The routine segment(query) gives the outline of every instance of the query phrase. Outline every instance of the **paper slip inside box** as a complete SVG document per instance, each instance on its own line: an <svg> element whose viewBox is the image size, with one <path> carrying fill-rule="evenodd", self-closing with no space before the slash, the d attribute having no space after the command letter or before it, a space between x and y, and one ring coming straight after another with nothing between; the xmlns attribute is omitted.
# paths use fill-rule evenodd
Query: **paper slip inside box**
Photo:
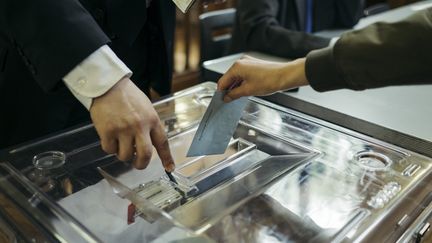
<svg viewBox="0 0 432 243"><path fill-rule="evenodd" d="M200 123L188 152L187 156L190 157L206 155L220 154L224 153L242 115L244 109L248 101L246 96L228 103L222 101L226 91L216 91Z"/></svg>

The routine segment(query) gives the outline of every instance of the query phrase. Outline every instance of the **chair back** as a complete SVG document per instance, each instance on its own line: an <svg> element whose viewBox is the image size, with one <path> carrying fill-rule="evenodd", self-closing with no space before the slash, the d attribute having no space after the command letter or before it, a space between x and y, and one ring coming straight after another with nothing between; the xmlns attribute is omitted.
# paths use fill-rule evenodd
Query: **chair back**
<svg viewBox="0 0 432 243"><path fill-rule="evenodd" d="M215 35L219 29L221 31L225 29L230 28L234 25L236 9L232 8L228 9L218 10L205 13L200 15L199 18L201 38L200 45L200 63L201 65L204 61L214 59L226 55L228 52L229 45L231 40L231 33L226 33L219 35Z"/></svg>

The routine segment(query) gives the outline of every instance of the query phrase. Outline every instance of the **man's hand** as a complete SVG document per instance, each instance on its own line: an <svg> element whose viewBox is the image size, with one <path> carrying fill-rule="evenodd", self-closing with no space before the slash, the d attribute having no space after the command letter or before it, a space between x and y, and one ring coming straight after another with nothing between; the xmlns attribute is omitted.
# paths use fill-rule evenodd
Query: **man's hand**
<svg viewBox="0 0 432 243"><path fill-rule="evenodd" d="M218 90L229 90L223 100L226 102L245 96L257 96L268 95L277 91L294 88L308 84L305 74L305 59L299 59L288 63L272 62L265 61L246 56L238 61L218 80ZM230 90L230 86L234 86L234 88Z"/></svg>
<svg viewBox="0 0 432 243"><path fill-rule="evenodd" d="M133 164L138 169L142 169L146 168L152 156L152 144L156 149L166 170L172 172L175 167L173 159L170 152L168 141L161 123L150 101L145 94L136 87L130 79L124 78L106 93L99 97L94 99L90 111L92 120L101 140L102 149L108 153L117 154L118 159L122 161L129 161L135 157Z"/></svg>

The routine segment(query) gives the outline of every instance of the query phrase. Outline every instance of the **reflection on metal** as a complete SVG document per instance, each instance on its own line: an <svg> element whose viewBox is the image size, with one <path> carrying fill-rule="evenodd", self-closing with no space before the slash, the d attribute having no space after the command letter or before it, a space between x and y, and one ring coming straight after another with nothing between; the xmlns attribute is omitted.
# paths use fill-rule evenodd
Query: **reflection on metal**
<svg viewBox="0 0 432 243"><path fill-rule="evenodd" d="M200 104L203 105L207 106L209 105L211 100L213 96L213 93L211 92L207 92L209 93L200 94L196 96L195 101Z"/></svg>
<svg viewBox="0 0 432 243"><path fill-rule="evenodd" d="M98 168L99 172L108 182L111 186L115 194L120 197L127 199L133 203L138 209L145 218L151 222L155 222L157 220L161 218L166 218L166 220L174 224L175 222L170 215L169 215L159 207L158 207L149 201L149 197L145 197L145 194L141 192L132 190L117 180L112 176L99 167ZM164 204L160 204L161 207ZM151 186L149 189L152 190Z"/></svg>
<svg viewBox="0 0 432 243"><path fill-rule="evenodd" d="M379 190L377 194L372 196L370 200L366 203L371 207L376 209L380 208L383 208L391 199L397 195L397 194L401 189L401 187L399 183L395 182L389 182L380 190Z"/></svg>
<svg viewBox="0 0 432 243"><path fill-rule="evenodd" d="M63 152L57 151L48 151L50 152L45 152L34 156L33 160L33 164L35 168L45 171L52 170L57 168L63 166L66 161L66 156Z"/></svg>
<svg viewBox="0 0 432 243"><path fill-rule="evenodd" d="M10 178L32 181L32 188L23 183L24 196L15 199L29 210L54 200L65 208L56 208L60 213L56 215L39 212L46 222L57 220L68 222L70 215L80 221L86 230L93 233L104 242L114 242L119 239L132 239L145 242L169 242L174 235L186 239L201 237L208 242L210 238L217 242L329 242L362 241L367 242L394 241L406 242L426 231L425 223L430 222L432 193L432 159L337 126L257 98L251 98L234 133L227 151L220 155L187 158L186 155L200 119L206 110L207 102L216 88L215 84L204 83L153 104L168 134L171 151L175 159L176 169L172 175L178 183L172 183L165 173L155 150L148 168L144 170L135 170L128 164L119 162L114 155L107 155L101 149L95 131L91 126L80 128L52 138L16 148L4 158L20 168L21 172ZM66 155L67 159L64 165L44 176L32 164L33 156L47 151L60 151ZM125 217L128 202L117 197L97 170L98 166L103 168L108 181L119 183L126 192L120 194L134 203L143 212L133 225L126 226ZM0 186L12 193L18 191L9 179L1 181ZM109 230L115 222L117 231Z"/></svg>
<svg viewBox="0 0 432 243"><path fill-rule="evenodd" d="M337 232L332 240L332 242L341 242L348 234L348 233L361 223L370 213L370 211L366 209L359 209L357 213L355 214L354 215L351 220L349 220L345 226Z"/></svg>
<svg viewBox="0 0 432 243"><path fill-rule="evenodd" d="M178 192L175 188L176 185L174 185L169 182L164 180L158 181L153 181L139 185L138 187L133 190L139 197L143 197L153 204L157 207L166 211L170 211L175 208L179 206L182 199L182 194Z"/></svg>
<svg viewBox="0 0 432 243"><path fill-rule="evenodd" d="M408 242L422 242L423 237L425 237L425 234L429 231L430 227L430 223L429 222L432 218L432 198L430 193L423 201L424 201L419 209L422 212L418 215L412 215L417 217L413 220L407 229L397 241L397 243Z"/></svg>
<svg viewBox="0 0 432 243"><path fill-rule="evenodd" d="M1 217L7 219L9 223L16 229L17 239L24 239L29 242L52 242L56 241L61 242L99 242L99 239L85 228L74 218L56 204L52 199L42 192L32 183L8 163L0 163L0 200L5 211L1 213Z"/></svg>
<svg viewBox="0 0 432 243"><path fill-rule="evenodd" d="M406 167L406 168L402 173L402 175L407 176L413 176L415 173L421 169L421 166L417 164L410 164L410 165Z"/></svg>
<svg viewBox="0 0 432 243"><path fill-rule="evenodd" d="M420 242L428 231L429 231L430 227L431 226L429 222L427 222L423 223L423 224L418 231L415 236L417 242Z"/></svg>
<svg viewBox="0 0 432 243"><path fill-rule="evenodd" d="M407 221L409 217L406 213L398 222L397 225L397 227L400 227L404 225Z"/></svg>
<svg viewBox="0 0 432 243"><path fill-rule="evenodd" d="M179 183L185 190L185 193L190 194L202 193L227 179L223 175L227 173L219 173L228 167L231 170L239 166L234 164L242 164L244 170L254 164L252 160L247 163L243 163L246 161L247 153L251 152L256 146L242 139L237 139L231 141L224 153L220 155L206 156L195 157L195 158L180 166L173 174L173 175ZM256 151L254 159L266 158L266 155L258 155Z"/></svg>
<svg viewBox="0 0 432 243"><path fill-rule="evenodd" d="M370 171L384 170L390 167L393 161L386 156L382 154L372 151L362 151L357 153L356 153L354 157L354 161L364 168Z"/></svg>

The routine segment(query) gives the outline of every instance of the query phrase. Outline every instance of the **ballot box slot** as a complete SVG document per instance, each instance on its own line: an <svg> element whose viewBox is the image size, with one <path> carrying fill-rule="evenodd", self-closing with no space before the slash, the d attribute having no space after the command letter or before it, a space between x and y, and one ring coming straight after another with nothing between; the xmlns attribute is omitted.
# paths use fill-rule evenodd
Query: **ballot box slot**
<svg viewBox="0 0 432 243"><path fill-rule="evenodd" d="M178 183L180 188L184 190L185 194L190 196L199 194L215 186L225 180L236 175L235 172L242 171L240 167L248 166L243 162L248 157L248 153L250 153L254 150L255 145L242 139L236 139L231 141L224 154L218 155L202 156L193 158L180 166L172 174ZM242 166L234 165L241 162ZM231 168L227 170L223 170L228 167Z"/></svg>
<svg viewBox="0 0 432 243"><path fill-rule="evenodd" d="M304 154L279 156L270 156L258 162L253 166L222 184L206 192L199 197L176 209L171 213L174 217L186 226L197 232L203 233L213 226L221 223L221 219L225 216L238 209L243 205L258 195L266 188L276 181L281 176L303 166L320 154L314 153L308 153Z"/></svg>

